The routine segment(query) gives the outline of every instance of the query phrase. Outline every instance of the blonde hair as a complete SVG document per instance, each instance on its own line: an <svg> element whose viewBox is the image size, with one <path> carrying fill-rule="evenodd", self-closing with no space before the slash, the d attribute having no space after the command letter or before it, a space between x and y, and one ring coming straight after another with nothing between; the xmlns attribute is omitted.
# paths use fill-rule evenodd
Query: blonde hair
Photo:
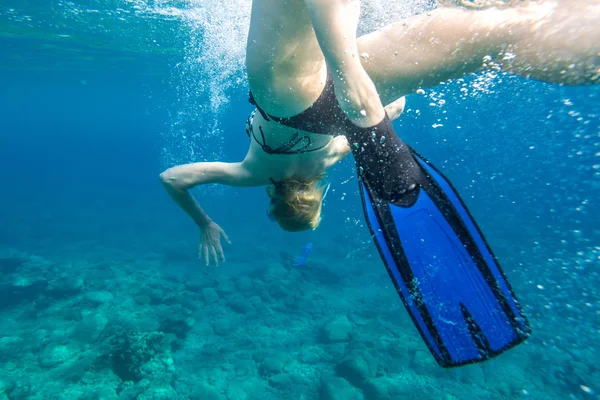
<svg viewBox="0 0 600 400"><path fill-rule="evenodd" d="M314 229L319 225L322 205L322 200L324 188L317 183L323 176L323 174L309 180L303 180L287 179L277 182L267 187L267 193L271 200L268 214L277 221L281 228L287 231L294 232L310 229Z"/></svg>

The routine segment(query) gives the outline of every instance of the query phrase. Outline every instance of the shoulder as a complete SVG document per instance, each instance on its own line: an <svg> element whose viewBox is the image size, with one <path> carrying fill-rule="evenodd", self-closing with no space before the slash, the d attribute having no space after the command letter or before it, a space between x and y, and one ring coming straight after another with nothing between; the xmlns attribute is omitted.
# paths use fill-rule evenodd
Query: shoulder
<svg viewBox="0 0 600 400"><path fill-rule="evenodd" d="M270 165L269 160L265 159L261 149L253 139L243 160L243 161L235 167L235 173L240 177L240 181L246 183L242 185L237 186L262 186L270 184L269 177Z"/></svg>
<svg viewBox="0 0 600 400"><path fill-rule="evenodd" d="M247 159L242 162L234 163L227 163L224 176L226 182L222 182L230 186L247 187L262 186L269 183L268 177L265 178L262 173L251 166Z"/></svg>

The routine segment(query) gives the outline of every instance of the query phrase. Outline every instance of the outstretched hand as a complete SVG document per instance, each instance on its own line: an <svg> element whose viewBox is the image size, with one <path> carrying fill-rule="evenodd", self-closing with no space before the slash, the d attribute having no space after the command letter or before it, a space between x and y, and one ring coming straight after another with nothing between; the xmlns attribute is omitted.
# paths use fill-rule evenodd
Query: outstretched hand
<svg viewBox="0 0 600 400"><path fill-rule="evenodd" d="M219 264L219 259L224 262L225 260L224 254L220 240L222 236L227 243L231 243L228 237L220 226L211 221L209 224L200 228L200 239L198 253L199 258L204 259L206 265L209 266L209 258L211 256L216 266Z"/></svg>

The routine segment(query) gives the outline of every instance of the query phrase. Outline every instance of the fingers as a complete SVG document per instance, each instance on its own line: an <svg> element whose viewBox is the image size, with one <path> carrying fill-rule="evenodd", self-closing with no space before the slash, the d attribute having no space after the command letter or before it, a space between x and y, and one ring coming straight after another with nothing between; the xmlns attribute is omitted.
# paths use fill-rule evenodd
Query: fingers
<svg viewBox="0 0 600 400"><path fill-rule="evenodd" d="M206 266L210 265L211 258L218 267L219 263L219 260L225 262L224 252L219 242L216 246L200 245L199 248L199 258L204 259L205 264Z"/></svg>
<svg viewBox="0 0 600 400"><path fill-rule="evenodd" d="M215 237L215 232L213 231L212 235L208 236L201 237L201 242L199 248L199 258L204 259L206 266L210 265L211 258L214 261L215 265L219 266L219 260L223 262L225 261L224 251L221 245L219 236ZM228 243L232 243L228 237L223 230L218 227L217 228L218 235L222 236Z"/></svg>
<svg viewBox="0 0 600 400"><path fill-rule="evenodd" d="M223 250L221 245L219 241L215 247L217 253L222 262L225 262L225 258Z"/></svg>
<svg viewBox="0 0 600 400"><path fill-rule="evenodd" d="M231 244L231 241L230 240L224 231L221 228L220 233L226 241L230 244ZM220 247L220 242L219 245Z"/></svg>
<svg viewBox="0 0 600 400"><path fill-rule="evenodd" d="M203 254L206 267L207 266L209 265L209 261L208 246L204 245L203 246Z"/></svg>
<svg viewBox="0 0 600 400"><path fill-rule="evenodd" d="M213 259L216 265L218 266L218 260L217 255L215 250L215 246L210 246L210 251Z"/></svg>

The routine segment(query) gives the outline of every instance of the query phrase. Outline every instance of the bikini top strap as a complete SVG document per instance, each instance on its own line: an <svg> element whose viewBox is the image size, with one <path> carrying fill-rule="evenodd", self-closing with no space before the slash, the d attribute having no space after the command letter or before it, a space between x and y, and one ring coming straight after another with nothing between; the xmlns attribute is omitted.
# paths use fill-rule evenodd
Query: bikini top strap
<svg viewBox="0 0 600 400"><path fill-rule="evenodd" d="M257 103L251 91L249 91L249 98L248 100L250 104L254 105L261 115L266 121L270 121L272 119L271 118Z"/></svg>

